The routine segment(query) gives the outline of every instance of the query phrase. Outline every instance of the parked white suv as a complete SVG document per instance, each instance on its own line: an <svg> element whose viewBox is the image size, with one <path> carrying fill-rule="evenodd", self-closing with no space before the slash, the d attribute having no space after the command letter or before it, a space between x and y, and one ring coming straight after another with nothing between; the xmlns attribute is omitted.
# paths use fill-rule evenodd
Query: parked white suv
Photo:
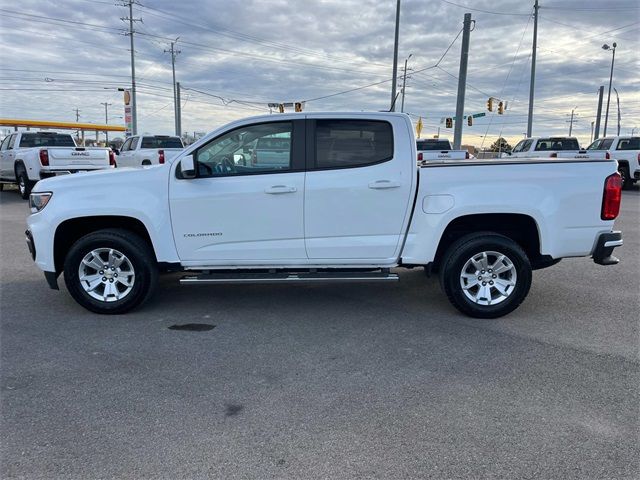
<svg viewBox="0 0 640 480"><path fill-rule="evenodd" d="M39 181L30 199L32 215L28 218L27 243L35 261L52 288L57 288L57 277L62 271L69 292L82 306L97 313L123 313L142 303L155 289L159 272L185 270L184 285L253 282L392 282L400 280L393 268L425 267L428 272L439 272L442 287L453 306L473 317L492 318L512 312L525 298L532 282L532 270L551 266L564 257L592 256L596 263L609 266L618 262L611 252L623 243L621 233L612 230L620 206L621 182L614 160L566 161L555 159L453 160L418 166L411 119L402 113L310 113L258 117L236 121L216 130L189 147L170 163L153 168L104 172ZM270 163L243 164L241 153L250 155L263 138L289 138L289 153Z"/></svg>

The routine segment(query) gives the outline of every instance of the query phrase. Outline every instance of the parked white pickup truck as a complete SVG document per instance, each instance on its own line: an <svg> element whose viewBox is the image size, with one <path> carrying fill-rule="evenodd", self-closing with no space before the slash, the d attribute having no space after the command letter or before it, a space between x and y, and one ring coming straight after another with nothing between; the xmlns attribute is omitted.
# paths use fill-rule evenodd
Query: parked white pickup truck
<svg viewBox="0 0 640 480"><path fill-rule="evenodd" d="M599 154L606 159L614 159L618 161L618 171L622 178L624 189L631 188L635 182L640 181L640 137L636 136L618 136L614 137L606 137L595 140L587 149L590 155L594 156Z"/></svg>
<svg viewBox="0 0 640 480"><path fill-rule="evenodd" d="M73 137L69 134L50 132L15 132L5 138L0 145L0 183L17 183L19 192L24 199L28 199L32 188L38 180L54 176L93 170L113 168L115 164L115 158L110 148L93 148L77 147Z"/></svg>
<svg viewBox="0 0 640 480"><path fill-rule="evenodd" d="M62 271L69 292L79 304L97 313L123 313L142 303L155 289L159 272L184 270L183 284L270 282L398 281L395 267L425 267L428 272L439 272L441 285L452 304L467 315L491 319L511 312L525 299L531 285L532 270L551 266L564 257L592 256L596 264L617 264L612 249L622 245L622 234L612 229L620 208L621 182L614 160L504 159L455 161L418 166L411 119L402 113L308 113L258 117L236 121L216 130L189 147L172 162L156 168L102 172L44 180L38 183L30 197L31 214L28 218L27 243L34 259L52 288L57 288L57 277ZM234 160L241 152L250 155L263 138L290 138L288 162L244 164ZM373 148L362 150L365 139Z"/></svg>
<svg viewBox="0 0 640 480"><path fill-rule="evenodd" d="M471 158L469 152L465 150L454 150L449 140L447 139L419 139L417 142L417 158L418 162L428 162L454 160L462 160Z"/></svg>
<svg viewBox="0 0 640 480"><path fill-rule="evenodd" d="M162 135L146 136L130 136L123 144L120 150L116 150L118 167L136 167L163 164L180 153L184 148L181 138L174 136L166 136Z"/></svg>
<svg viewBox="0 0 640 480"><path fill-rule="evenodd" d="M507 152L507 155L514 158L544 158L549 157L553 158L576 159L582 159L587 160L591 158L587 150L580 148L578 141L575 137L532 137L523 139L515 146L511 152Z"/></svg>

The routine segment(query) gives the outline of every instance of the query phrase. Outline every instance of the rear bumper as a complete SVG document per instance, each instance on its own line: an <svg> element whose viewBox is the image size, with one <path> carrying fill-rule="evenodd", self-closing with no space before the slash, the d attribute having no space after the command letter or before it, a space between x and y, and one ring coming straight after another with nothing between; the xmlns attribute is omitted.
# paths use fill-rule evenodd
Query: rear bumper
<svg viewBox="0 0 640 480"><path fill-rule="evenodd" d="M619 259L612 255L614 248L619 247L623 245L622 235L622 231L613 231L615 232L601 233L598 239L592 257L595 263L602 265L614 265L618 263Z"/></svg>

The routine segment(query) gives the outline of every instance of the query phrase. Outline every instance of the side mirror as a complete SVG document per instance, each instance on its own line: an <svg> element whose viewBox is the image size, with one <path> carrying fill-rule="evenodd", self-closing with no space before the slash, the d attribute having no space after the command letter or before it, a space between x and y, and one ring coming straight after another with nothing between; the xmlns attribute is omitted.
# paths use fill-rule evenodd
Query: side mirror
<svg viewBox="0 0 640 480"><path fill-rule="evenodd" d="M194 160L193 155L187 155L180 160L180 166L179 164L180 171L182 178L187 179L196 178L195 164Z"/></svg>
<svg viewBox="0 0 640 480"><path fill-rule="evenodd" d="M116 148L115 148L113 149L112 149L115 155L119 155L120 154L120 150Z"/></svg>

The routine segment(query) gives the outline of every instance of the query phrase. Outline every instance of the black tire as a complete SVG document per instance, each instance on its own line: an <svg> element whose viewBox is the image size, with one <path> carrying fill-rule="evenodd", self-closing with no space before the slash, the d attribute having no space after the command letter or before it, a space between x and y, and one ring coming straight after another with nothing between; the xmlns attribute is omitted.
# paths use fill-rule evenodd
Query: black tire
<svg viewBox="0 0 640 480"><path fill-rule="evenodd" d="M152 165L151 161L146 159L142 161L141 165L144 166L148 166Z"/></svg>
<svg viewBox="0 0 640 480"><path fill-rule="evenodd" d="M152 296L157 286L158 274L158 267L150 246L142 238L130 231L122 229L104 229L89 234L76 241L67 254L64 263L64 275L65 283L71 295L80 305L93 312L101 314L121 314L141 305ZM82 260L92 251L103 248L116 250L126 256L132 267L135 274L132 289L119 300L107 301L99 300L91 296L82 286L79 275L79 270Z"/></svg>
<svg viewBox="0 0 640 480"><path fill-rule="evenodd" d="M490 232L480 232L464 236L452 244L446 252L440 266L440 283L443 290L452 304L461 312L472 317L488 319L500 317L506 315L514 310L523 302L529 291L532 279L532 267L526 254L520 246L510 238ZM469 298L462 287L462 276L465 265L476 255L482 254L482 252L495 252L506 256L514 268L497 276L510 275L515 269L516 279L515 284L508 292L508 296L492 306L490 300L480 295L480 283L477 284L480 301L489 301L488 306L478 303ZM487 275L485 284L489 283L492 274L483 270L482 276ZM498 292L496 287L488 287L490 289L489 298ZM472 287L468 292L472 297L476 287Z"/></svg>
<svg viewBox="0 0 640 480"><path fill-rule="evenodd" d="M622 189L626 190L627 189L631 189L633 185L633 180L631 179L628 165L620 164L618 167L618 171L622 178Z"/></svg>
<svg viewBox="0 0 640 480"><path fill-rule="evenodd" d="M29 180L28 175L25 168L23 164L18 164L16 168L16 180L18 187L18 193L20 194L21 198L26 200L29 199L30 194L33 187L35 183Z"/></svg>

